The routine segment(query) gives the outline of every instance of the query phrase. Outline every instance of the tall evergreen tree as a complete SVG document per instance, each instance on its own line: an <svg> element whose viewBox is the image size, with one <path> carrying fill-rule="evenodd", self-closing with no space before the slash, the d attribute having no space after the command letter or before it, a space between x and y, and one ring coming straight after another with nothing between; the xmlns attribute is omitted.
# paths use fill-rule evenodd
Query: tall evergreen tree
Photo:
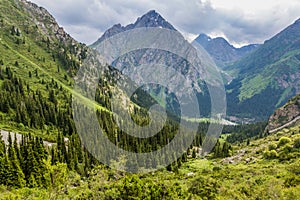
<svg viewBox="0 0 300 200"><path fill-rule="evenodd" d="M10 141L8 150L9 152L9 171L8 180L8 185L13 186L20 187L24 187L26 183L25 180L25 176L20 166L19 161L16 154L15 149L11 146L11 142ZM10 139L11 141L11 136Z"/></svg>

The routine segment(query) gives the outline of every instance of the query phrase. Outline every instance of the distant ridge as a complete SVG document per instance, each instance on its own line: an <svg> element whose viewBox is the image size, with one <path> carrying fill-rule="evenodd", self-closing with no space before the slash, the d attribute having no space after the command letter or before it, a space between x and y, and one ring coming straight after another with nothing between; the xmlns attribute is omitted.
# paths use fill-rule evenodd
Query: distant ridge
<svg viewBox="0 0 300 200"><path fill-rule="evenodd" d="M217 65L221 68L223 68L231 64L252 52L259 47L259 44L251 44L240 48L236 48L227 41L227 40L222 37L212 38L207 35L203 33L202 33L193 41L195 41L202 45L205 50L211 55Z"/></svg>

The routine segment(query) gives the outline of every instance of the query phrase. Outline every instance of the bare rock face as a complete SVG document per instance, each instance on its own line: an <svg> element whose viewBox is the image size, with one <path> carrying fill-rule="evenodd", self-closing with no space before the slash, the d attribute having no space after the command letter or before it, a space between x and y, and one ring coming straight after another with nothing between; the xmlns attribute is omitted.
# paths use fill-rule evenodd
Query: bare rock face
<svg viewBox="0 0 300 200"><path fill-rule="evenodd" d="M83 52L89 51L88 50L86 46L86 45L79 43L74 39L67 33L65 31L62 27L60 27L54 17L44 8L37 5L26 0L19 0L18 3L19 7L26 10L29 15L30 13L31 17L30 21L32 21L38 27L38 31L43 35L47 37L49 41L53 43L54 44L58 42L60 43L59 47L57 46L54 48L60 48L60 52L65 52L68 47L72 52L76 54L76 55L79 60L83 59L83 55L82 57Z"/></svg>
<svg viewBox="0 0 300 200"><path fill-rule="evenodd" d="M141 17L138 18L135 23L127 25L128 26L123 26L120 24L116 24L106 31L95 43L90 46L94 47L98 45L97 44L101 43L104 40L114 35L119 33L137 28L146 27L160 27L172 30L177 30L168 22L158 13L155 10L151 10Z"/></svg>
<svg viewBox="0 0 300 200"><path fill-rule="evenodd" d="M65 32L63 28L58 25L55 19L47 10L42 7L40 7L35 4L25 0L21 0L21 6L28 10L29 12L32 16L33 21L39 26L44 33L45 34L49 35L49 37L54 37L54 36L58 39L65 41L69 41L74 40L74 44L75 42L76 41L72 38ZM51 32L53 34L48 34ZM50 32L48 31L51 30Z"/></svg>
<svg viewBox="0 0 300 200"><path fill-rule="evenodd" d="M298 95L293 98L286 104L282 107L276 110L274 114L270 117L268 125L268 130L271 131L276 129L287 124L288 124L299 117L300 115L300 95Z"/></svg>

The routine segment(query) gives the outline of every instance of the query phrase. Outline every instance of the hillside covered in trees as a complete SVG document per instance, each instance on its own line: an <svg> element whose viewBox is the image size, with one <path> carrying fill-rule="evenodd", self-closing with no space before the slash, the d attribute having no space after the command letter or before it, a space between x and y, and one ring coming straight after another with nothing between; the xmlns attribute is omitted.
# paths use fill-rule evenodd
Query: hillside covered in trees
<svg viewBox="0 0 300 200"><path fill-rule="evenodd" d="M115 83L115 79L123 79L126 83L127 79L118 70L105 66L104 75L99 81L95 94L95 101L89 101L82 95L74 92L74 78L80 67L94 52L85 45L77 42L63 30L46 10L24 0L0 0L0 129L10 132L5 142L0 135L0 199L296 199L300 196L299 189L300 182L299 175L300 138L299 133L300 128L298 122L269 135L265 130L267 124L263 122L249 125L226 126L211 153L203 158L202 145L210 122L183 121L183 131L187 136L192 131L190 127L197 127L197 134L192 144L188 148L180 147L184 153L169 165L147 174L138 164L155 169L162 163L145 161L132 163L124 155L115 160L110 160L111 167L99 162L84 146L74 123L72 107L72 95L76 96L86 104L82 112L86 109L95 108L98 121L108 139L115 145L127 151L142 153L159 150L174 138L179 128L178 117L168 111L166 123L158 134L149 138L137 138L127 134L118 127L111 108L112 91L117 90L126 103L121 105L116 109L124 109L128 107L133 120L140 125L149 124L148 107L158 102L142 91L138 91L135 99L126 96ZM133 166L137 168L137 174L126 173L126 169ZM91 146L96 149L99 141L91 139ZM174 160L174 155L167 155L164 160ZM130 122L123 120L124 125ZM139 103L146 102L146 106ZM17 138L17 133L22 135Z"/></svg>

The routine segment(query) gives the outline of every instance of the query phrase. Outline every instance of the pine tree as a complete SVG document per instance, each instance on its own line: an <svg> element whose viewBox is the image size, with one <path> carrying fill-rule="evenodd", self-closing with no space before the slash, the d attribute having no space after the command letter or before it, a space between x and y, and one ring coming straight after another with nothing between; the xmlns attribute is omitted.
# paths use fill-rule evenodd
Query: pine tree
<svg viewBox="0 0 300 200"><path fill-rule="evenodd" d="M28 153L27 142L27 137L24 136L26 135L22 135L22 137L20 145L20 153L22 158L22 162L20 164L21 167L23 172L24 172L26 178L27 165L26 165Z"/></svg>
<svg viewBox="0 0 300 200"><path fill-rule="evenodd" d="M223 145L222 152L222 156L224 157L228 157L229 156L229 152L230 146L228 143L228 142L225 141Z"/></svg>
<svg viewBox="0 0 300 200"><path fill-rule="evenodd" d="M31 173L28 180L27 186L31 188L35 188L38 187L38 183L37 183L33 174L34 173Z"/></svg>
<svg viewBox="0 0 300 200"><path fill-rule="evenodd" d="M13 160L14 158L13 144L11 134L9 131L8 136L8 156L9 160Z"/></svg>
<svg viewBox="0 0 300 200"><path fill-rule="evenodd" d="M23 161L23 160L20 150L18 143L17 136L15 132L14 139L14 146L13 144L14 150L15 152L18 160L20 164L20 167L22 165Z"/></svg>
<svg viewBox="0 0 300 200"><path fill-rule="evenodd" d="M217 142L214 148L214 156L215 158L220 157L221 153L221 146L219 140L217 140Z"/></svg>
<svg viewBox="0 0 300 200"><path fill-rule="evenodd" d="M11 35L15 35L16 34L16 30L15 26L12 26L11 29Z"/></svg>
<svg viewBox="0 0 300 200"><path fill-rule="evenodd" d="M65 144L63 135L59 132L58 131L57 142L57 150L59 162L64 163L64 162L68 163L68 156L66 148L66 144Z"/></svg>
<svg viewBox="0 0 300 200"><path fill-rule="evenodd" d="M33 175L35 179L35 183L36 182L39 184L41 180L40 181L41 176L40 172L38 168L39 164L36 159L35 154L33 148L33 142L31 137L30 136L28 142L27 147L28 151L28 155L25 160L26 162L26 171L25 176L26 174L26 180L28 181L33 179L29 178ZM30 186L31 188L31 185L27 185Z"/></svg>
<svg viewBox="0 0 300 200"><path fill-rule="evenodd" d="M25 186L26 182L25 181L25 176L20 166L17 156L13 147L12 148L12 144L10 135L9 133L9 138L10 138L8 150L9 154L9 170L8 185L13 186L20 187L20 188Z"/></svg>
<svg viewBox="0 0 300 200"><path fill-rule="evenodd" d="M88 176L88 172L89 172L91 168L90 157L89 159L89 154L86 150L85 152L84 161L84 170L85 176Z"/></svg>
<svg viewBox="0 0 300 200"><path fill-rule="evenodd" d="M52 147L50 151L51 155L51 164L54 165L59 161L57 153L57 148L56 147Z"/></svg>
<svg viewBox="0 0 300 200"><path fill-rule="evenodd" d="M8 185L9 181L10 166L8 158L6 153L5 153L1 155L0 156L0 184L7 185Z"/></svg>
<svg viewBox="0 0 300 200"><path fill-rule="evenodd" d="M0 79L3 80L4 78L3 71L1 67L0 68ZM0 60L0 64L1 66L1 61L3 60Z"/></svg>
<svg viewBox="0 0 300 200"><path fill-rule="evenodd" d="M192 156L192 158L196 158L197 156L196 151L197 150L193 149Z"/></svg>
<svg viewBox="0 0 300 200"><path fill-rule="evenodd" d="M6 153L6 147L4 141L2 140L2 136L0 133L0 186L1 184L6 185L7 183L8 178L8 174L9 166L8 161Z"/></svg>
<svg viewBox="0 0 300 200"><path fill-rule="evenodd" d="M21 35L20 31L17 27L16 31L16 35L19 36Z"/></svg>

